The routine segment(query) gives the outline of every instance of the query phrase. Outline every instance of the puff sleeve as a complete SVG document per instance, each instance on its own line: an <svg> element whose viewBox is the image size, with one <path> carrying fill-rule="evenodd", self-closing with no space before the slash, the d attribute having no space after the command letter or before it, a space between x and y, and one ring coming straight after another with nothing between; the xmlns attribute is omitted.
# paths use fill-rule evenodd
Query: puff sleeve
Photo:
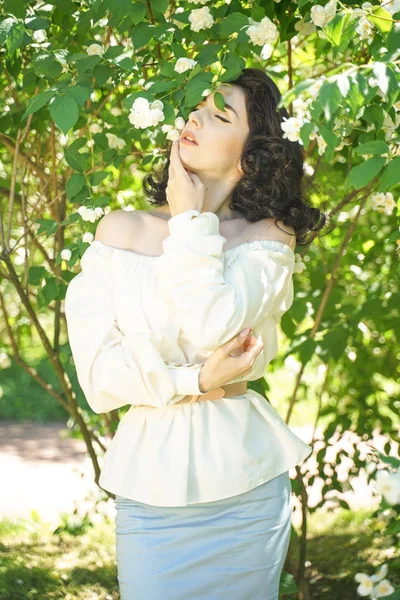
<svg viewBox="0 0 400 600"><path fill-rule="evenodd" d="M164 252L156 266L159 283L175 304L180 327L193 345L204 351L214 351L247 327L262 329L266 318L275 325L293 303L293 282L292 277L295 259L293 250L282 242L271 240L255 240L236 247L226 260L222 248L226 240L219 232L219 218L213 213L188 210L174 216L168 221L169 235L163 242ZM257 370L259 374L267 363L266 357L261 355L257 358ZM266 338L264 345L266 349L271 342ZM274 348L277 342L273 339Z"/></svg>
<svg viewBox="0 0 400 600"><path fill-rule="evenodd" d="M114 282L113 253L111 247L101 243L103 251L99 250L99 243L92 242L81 258L81 271L70 282L67 288L65 300L65 311L69 341L79 382L89 405L96 414L104 413L126 405L147 405L155 407L167 407L176 403L191 394L204 395L198 388L199 372L203 363L166 363L145 331L134 336L125 336L118 327L113 307Z"/></svg>

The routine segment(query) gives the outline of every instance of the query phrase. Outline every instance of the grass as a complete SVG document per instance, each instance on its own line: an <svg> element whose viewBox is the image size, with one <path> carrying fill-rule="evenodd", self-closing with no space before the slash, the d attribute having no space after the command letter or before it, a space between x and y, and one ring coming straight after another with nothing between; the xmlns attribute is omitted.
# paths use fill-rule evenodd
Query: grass
<svg viewBox="0 0 400 600"><path fill-rule="evenodd" d="M76 536L65 530L54 533L54 527L41 521L33 511L31 520L20 519L0 521L0 600L50 599L79 600L119 600L116 564L114 523L106 517ZM358 585L353 578L357 572L373 573L382 563L387 562L389 566L388 578L395 587L400 585L399 551L395 551L384 535L384 524L369 518L371 514L364 510L355 512L339 509L333 513L316 512L309 516L309 532L306 573L312 600L355 600L359 597L356 591ZM293 538L288 552L294 563L297 559L298 539ZM295 596L285 596L285 599L295 600Z"/></svg>

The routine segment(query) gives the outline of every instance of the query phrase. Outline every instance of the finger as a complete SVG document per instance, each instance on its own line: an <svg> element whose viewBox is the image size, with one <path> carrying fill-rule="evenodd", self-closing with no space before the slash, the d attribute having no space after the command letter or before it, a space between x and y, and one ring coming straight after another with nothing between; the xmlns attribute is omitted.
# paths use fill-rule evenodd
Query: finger
<svg viewBox="0 0 400 600"><path fill-rule="evenodd" d="M264 346L263 342L257 340L255 344L254 344L246 351L242 354L241 358L246 362L250 362L254 360L261 352L263 350Z"/></svg>
<svg viewBox="0 0 400 600"><path fill-rule="evenodd" d="M184 177L189 181L192 182L192 180L186 170L183 166L180 158L179 151L179 141L174 141L173 144L171 152L171 156L173 164L173 169L180 175Z"/></svg>
<svg viewBox="0 0 400 600"><path fill-rule="evenodd" d="M248 336L250 332L248 332L246 336L242 337L238 334L233 338L220 347L220 351L222 351L225 356L229 355L229 353L238 348L242 346L248 337Z"/></svg>

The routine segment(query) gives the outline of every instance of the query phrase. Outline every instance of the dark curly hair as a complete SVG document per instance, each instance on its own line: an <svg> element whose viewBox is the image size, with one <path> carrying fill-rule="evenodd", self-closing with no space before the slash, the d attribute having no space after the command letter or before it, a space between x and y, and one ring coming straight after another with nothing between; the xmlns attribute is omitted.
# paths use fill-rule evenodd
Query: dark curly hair
<svg viewBox="0 0 400 600"><path fill-rule="evenodd" d="M249 133L240 160L241 167L244 174L232 191L229 208L240 212L248 222L255 222L267 218L273 218L294 229L297 241L301 246L310 243L327 223L328 219L327 215L311 205L305 200L303 192L303 148L299 142L292 142L284 138L281 124L283 117L290 118L289 112L283 107L277 109L281 95L277 86L262 69L249 68L242 70L239 77L228 84L240 86L244 90L249 126ZM170 157L155 180L154 173L148 173L143 180L143 189L151 205L167 205L166 192Z"/></svg>

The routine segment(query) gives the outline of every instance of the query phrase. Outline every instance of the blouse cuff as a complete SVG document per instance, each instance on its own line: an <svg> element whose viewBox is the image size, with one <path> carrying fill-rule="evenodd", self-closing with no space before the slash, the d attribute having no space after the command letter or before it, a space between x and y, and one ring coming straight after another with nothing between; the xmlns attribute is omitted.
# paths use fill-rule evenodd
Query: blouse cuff
<svg viewBox="0 0 400 600"><path fill-rule="evenodd" d="M168 363L169 373L174 384L175 385L176 393L180 395L202 395L207 392L201 392L199 388L199 381L200 371L204 363L199 363L189 367L185 368L174 367L173 363Z"/></svg>
<svg viewBox="0 0 400 600"><path fill-rule="evenodd" d="M209 212L202 213L197 210L189 209L184 212L178 214L170 218L168 222L169 231L170 235L177 241L184 241L199 236L218 234L219 232L219 220L215 213Z"/></svg>

